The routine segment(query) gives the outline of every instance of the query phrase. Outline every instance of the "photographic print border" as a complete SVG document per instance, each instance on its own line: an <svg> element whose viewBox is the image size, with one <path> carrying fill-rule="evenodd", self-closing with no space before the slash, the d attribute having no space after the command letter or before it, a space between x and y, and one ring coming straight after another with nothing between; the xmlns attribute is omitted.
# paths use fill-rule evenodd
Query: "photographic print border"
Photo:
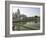
<svg viewBox="0 0 46 38"><path fill-rule="evenodd" d="M5 37L15 37L22 36L26 36L39 35L44 35L45 33L45 28L44 30L45 26L45 15L44 17L45 13L45 7L44 3L40 3L30 2L26 2L14 1L5 1ZM42 15L43 19L43 32L41 33L31 33L27 34L29 33L25 34L11 34L9 33L10 29L10 11L9 13L10 9L9 6L10 8L10 4L19 4L32 5L40 5L38 6L42 5L43 7L43 12L42 10L43 14L43 17Z"/></svg>

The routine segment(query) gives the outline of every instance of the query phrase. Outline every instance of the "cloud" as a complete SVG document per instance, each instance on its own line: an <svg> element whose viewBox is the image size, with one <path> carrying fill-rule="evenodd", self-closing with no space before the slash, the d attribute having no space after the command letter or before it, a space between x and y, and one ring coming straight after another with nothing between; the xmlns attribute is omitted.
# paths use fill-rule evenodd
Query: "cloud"
<svg viewBox="0 0 46 38"><path fill-rule="evenodd" d="M34 15L40 16L40 8L30 7L26 8L28 7L23 8L25 7L21 8L15 8L17 7L13 8L13 11L14 13L18 11L16 10L19 9L20 10L20 14L23 14L27 16L27 17L36 16Z"/></svg>

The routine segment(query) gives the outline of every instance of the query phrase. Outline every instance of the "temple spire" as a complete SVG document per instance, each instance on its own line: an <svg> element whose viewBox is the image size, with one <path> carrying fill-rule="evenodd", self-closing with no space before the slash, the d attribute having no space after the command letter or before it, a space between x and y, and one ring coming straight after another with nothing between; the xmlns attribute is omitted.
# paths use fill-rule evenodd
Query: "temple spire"
<svg viewBox="0 0 46 38"><path fill-rule="evenodd" d="M18 8L17 10L18 14L20 14L20 10Z"/></svg>

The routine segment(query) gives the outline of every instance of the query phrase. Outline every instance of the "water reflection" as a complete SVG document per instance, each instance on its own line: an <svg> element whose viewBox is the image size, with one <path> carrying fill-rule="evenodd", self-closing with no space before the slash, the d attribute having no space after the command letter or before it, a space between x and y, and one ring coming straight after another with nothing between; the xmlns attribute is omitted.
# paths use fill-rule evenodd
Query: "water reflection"
<svg viewBox="0 0 46 38"><path fill-rule="evenodd" d="M40 28L40 22L32 21L28 22L24 22L14 23L13 30L19 31L22 30L39 30Z"/></svg>

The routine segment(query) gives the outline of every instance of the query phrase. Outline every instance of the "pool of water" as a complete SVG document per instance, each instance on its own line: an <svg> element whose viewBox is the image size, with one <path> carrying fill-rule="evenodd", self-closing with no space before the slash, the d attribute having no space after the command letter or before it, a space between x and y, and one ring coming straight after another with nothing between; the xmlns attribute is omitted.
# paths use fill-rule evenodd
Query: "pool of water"
<svg viewBox="0 0 46 38"><path fill-rule="evenodd" d="M28 30L40 30L40 22L35 23L37 22L28 22L24 23L22 22L20 23L15 23L15 28L13 28L17 31L21 31Z"/></svg>

